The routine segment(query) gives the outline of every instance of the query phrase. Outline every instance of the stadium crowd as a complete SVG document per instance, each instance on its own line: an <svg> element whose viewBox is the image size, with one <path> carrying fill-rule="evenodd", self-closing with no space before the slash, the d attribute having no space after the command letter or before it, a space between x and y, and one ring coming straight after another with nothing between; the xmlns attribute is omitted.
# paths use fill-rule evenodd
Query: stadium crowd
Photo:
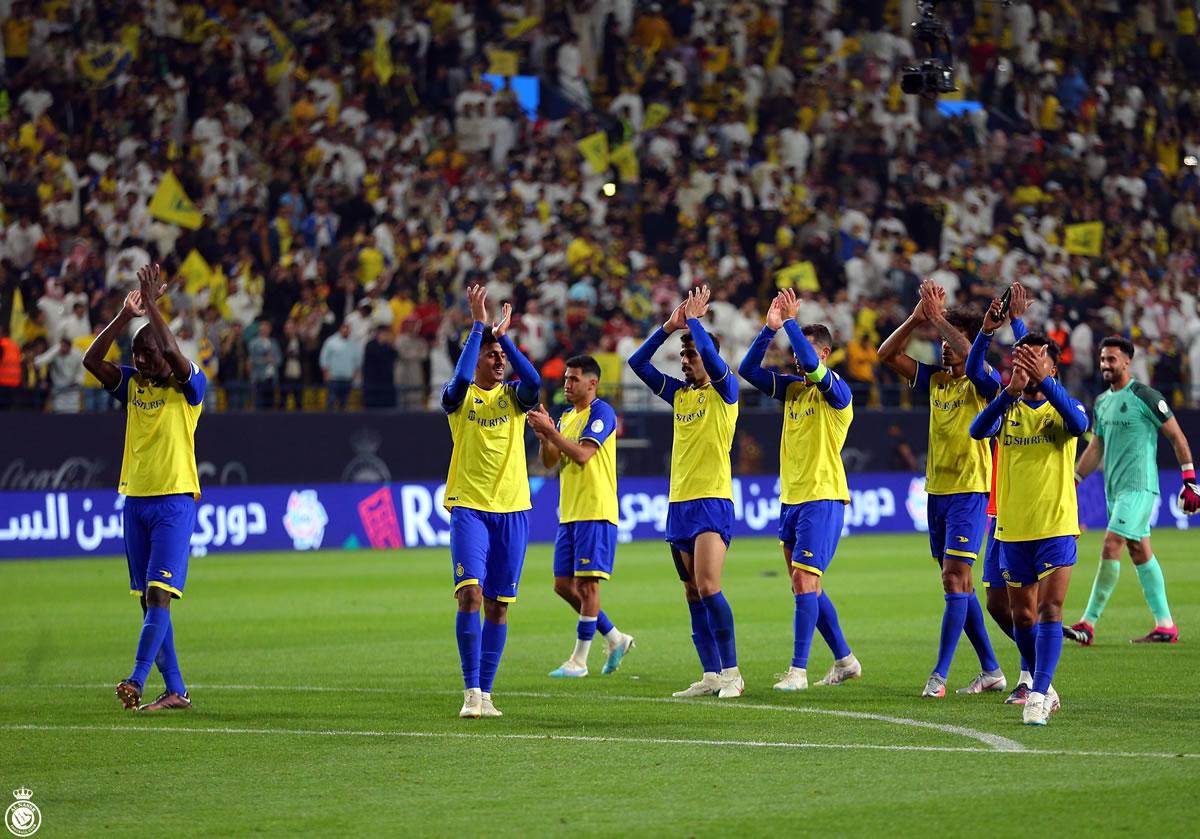
<svg viewBox="0 0 1200 839"><path fill-rule="evenodd" d="M0 408L106 411L113 403L80 363L89 340L116 314L139 266L158 260L172 279L164 302L185 353L206 368L218 408L424 407L449 377L469 321L463 288L484 281L493 301L512 300L516 335L548 383L560 379L566 357L585 351L619 363L695 284L715 290L708 319L735 367L780 285L794 285L804 297L800 320L827 322L840 348L834 360L865 404L902 404L906 390L877 362L875 347L915 306L921 279L933 278L954 304L982 307L1012 281L1033 292L1026 323L1062 344L1066 384L1082 399L1097 391L1096 346L1104 334L1123 332L1138 345L1135 377L1187 404L1199 402L1200 54L1194 5L1184 0L1048 0L938 4L951 32L959 92L941 102L901 94L900 69L915 60L907 26L917 12L912 2L750 0L451 2L177 2L173 0L0 0ZM541 80L536 107L507 80L514 70ZM914 338L909 355L932 363L938 348L931 332Z"/></svg>

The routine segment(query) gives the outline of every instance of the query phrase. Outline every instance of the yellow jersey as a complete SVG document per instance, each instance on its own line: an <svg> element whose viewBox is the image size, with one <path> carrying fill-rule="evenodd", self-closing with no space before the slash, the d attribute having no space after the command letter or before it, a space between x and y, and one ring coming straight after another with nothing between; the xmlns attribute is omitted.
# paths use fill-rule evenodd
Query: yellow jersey
<svg viewBox="0 0 1200 839"><path fill-rule="evenodd" d="M733 499L730 454L738 413L738 404L726 402L710 382L701 387L681 386L673 396L674 425L669 502L679 502L707 498Z"/></svg>
<svg viewBox="0 0 1200 839"><path fill-rule="evenodd" d="M815 384L805 385L804 381L793 380L788 383L783 401L784 415L781 439L781 504L792 505L818 500L838 500L848 503L850 498L844 465L840 454L853 418L852 402L839 409L832 406Z"/></svg>
<svg viewBox="0 0 1200 839"><path fill-rule="evenodd" d="M137 497L189 494L199 498L200 488L195 453L194 433L202 410L207 381L203 372L192 362L192 374L183 384L171 375L163 385L157 385L131 367L121 366L122 380L112 393L128 407L123 457L118 490L120 494Z"/></svg>
<svg viewBox="0 0 1200 839"><path fill-rule="evenodd" d="M1077 437L1069 432L1058 410L1048 400L1035 407L1020 399L1007 408L1000 421L997 461L997 519L996 538L1003 542L1028 541L1079 534L1077 497L1074 479Z"/></svg>
<svg viewBox="0 0 1200 839"><path fill-rule="evenodd" d="M919 363L917 378L913 384L928 389L930 412L928 449L926 476L926 493L934 495L947 495L963 493L989 493L992 467L992 455L988 440L974 440L969 432L972 421L991 401L980 393L966 375L955 377L944 368Z"/></svg>
<svg viewBox="0 0 1200 839"><path fill-rule="evenodd" d="M567 439L576 442L587 440L596 444L597 450L582 466L565 456L561 456L559 520L563 523L581 521L606 521L618 524L618 512L616 468L616 414L608 403L600 399L594 399L589 406L580 411L570 408L559 419L559 431Z"/></svg>
<svg viewBox="0 0 1200 839"><path fill-rule="evenodd" d="M471 382L462 402L448 416L453 445L443 504L448 511L457 506L493 513L507 513L531 509L524 437L527 416L518 403L515 384L501 383L488 391Z"/></svg>

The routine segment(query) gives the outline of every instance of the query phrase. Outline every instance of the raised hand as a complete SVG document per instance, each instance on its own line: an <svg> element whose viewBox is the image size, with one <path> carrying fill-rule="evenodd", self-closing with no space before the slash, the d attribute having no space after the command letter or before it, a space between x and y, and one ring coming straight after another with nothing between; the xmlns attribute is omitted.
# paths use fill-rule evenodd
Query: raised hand
<svg viewBox="0 0 1200 839"><path fill-rule="evenodd" d="M1200 510L1200 484L1193 478L1184 481L1179 494L1178 498L1181 509L1189 516Z"/></svg>
<svg viewBox="0 0 1200 839"><path fill-rule="evenodd" d="M1000 298L994 298L985 314L983 324L983 330L990 333L1002 326L1005 319L1001 316L1002 304Z"/></svg>
<svg viewBox="0 0 1200 839"><path fill-rule="evenodd" d="M1012 294L1010 300L1010 317L1014 319L1022 317L1028 309L1030 305L1030 299L1028 291L1019 283L1012 284Z"/></svg>
<svg viewBox="0 0 1200 839"><path fill-rule="evenodd" d="M711 294L709 287L704 285L698 289L694 289L690 292L684 302L684 312L687 319L694 318L699 319L704 317L708 310L708 304Z"/></svg>
<svg viewBox="0 0 1200 839"><path fill-rule="evenodd" d="M502 305L500 318L492 327L492 331L495 337L498 339L504 336L511 324L512 308L510 303L507 302Z"/></svg>
<svg viewBox="0 0 1200 839"><path fill-rule="evenodd" d="M155 302L166 293L167 285L161 281L161 268L159 264L153 263L144 266L137 271L137 278L139 285L140 301L143 315L148 303Z"/></svg>
<svg viewBox="0 0 1200 839"><path fill-rule="evenodd" d="M795 319L799 311L800 301L793 288L786 288L781 291L778 298L781 302L782 313L785 319Z"/></svg>
<svg viewBox="0 0 1200 839"><path fill-rule="evenodd" d="M1021 346L1016 348L1013 357L1015 370L1021 370L1029 383L1038 384L1045 378L1042 368L1042 363L1046 354L1045 346L1039 347Z"/></svg>
<svg viewBox="0 0 1200 839"><path fill-rule="evenodd" d="M772 300L767 313L766 320L766 326L772 330L777 331L783 327L784 320L783 305L779 294Z"/></svg>
<svg viewBox="0 0 1200 839"><path fill-rule="evenodd" d="M1016 366L1015 352L1014 355L1014 367L1010 381L1006 389L1009 394L1013 396L1020 397L1029 382L1029 377L1027 371L1022 367Z"/></svg>
<svg viewBox="0 0 1200 839"><path fill-rule="evenodd" d="M468 287L467 292L468 302L472 316L474 321L487 324L488 320L486 305L487 287L476 284Z"/></svg>
<svg viewBox="0 0 1200 839"><path fill-rule="evenodd" d="M687 328L686 325L687 316L685 312L686 299L677 306L663 326L665 332L670 333Z"/></svg>
<svg viewBox="0 0 1200 839"><path fill-rule="evenodd" d="M921 285L920 290L921 303L928 318L932 319L940 316L944 313L946 300L946 293L944 288L937 283L926 279Z"/></svg>
<svg viewBox="0 0 1200 839"><path fill-rule="evenodd" d="M143 317L145 314L145 308L143 304L140 290L133 290L126 295L123 306L123 312L132 317Z"/></svg>

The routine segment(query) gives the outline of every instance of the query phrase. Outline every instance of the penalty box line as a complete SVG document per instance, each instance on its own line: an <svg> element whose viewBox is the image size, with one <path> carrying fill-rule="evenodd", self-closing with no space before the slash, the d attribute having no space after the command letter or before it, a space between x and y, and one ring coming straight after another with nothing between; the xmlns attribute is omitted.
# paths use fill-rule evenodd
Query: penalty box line
<svg viewBox="0 0 1200 839"><path fill-rule="evenodd" d="M1200 754L1144 753L1131 752L1079 751L1055 749L1025 749L1018 751L1004 751L991 748L855 743L802 743L773 741L672 738L649 738L546 734L405 731L220 727L172 727L153 725L0 724L0 731L21 732L52 732L59 731L162 735L167 734L192 734L338 738L490 740L600 744L645 745L798 750L871 751L983 754L1008 754L1030 756L1104 757L1123 758L1200 758ZM476 726L487 724L472 721L464 724Z"/></svg>

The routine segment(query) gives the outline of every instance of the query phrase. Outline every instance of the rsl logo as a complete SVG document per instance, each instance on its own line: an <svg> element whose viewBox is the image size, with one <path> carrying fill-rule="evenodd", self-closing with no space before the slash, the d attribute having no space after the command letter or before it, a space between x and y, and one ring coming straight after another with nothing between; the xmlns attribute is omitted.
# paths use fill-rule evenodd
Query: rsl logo
<svg viewBox="0 0 1200 839"><path fill-rule="evenodd" d="M5 825L11 834L20 837L32 836L40 829L42 818L39 808L31 801L32 791L23 787L13 791L15 800L8 808L5 814Z"/></svg>

